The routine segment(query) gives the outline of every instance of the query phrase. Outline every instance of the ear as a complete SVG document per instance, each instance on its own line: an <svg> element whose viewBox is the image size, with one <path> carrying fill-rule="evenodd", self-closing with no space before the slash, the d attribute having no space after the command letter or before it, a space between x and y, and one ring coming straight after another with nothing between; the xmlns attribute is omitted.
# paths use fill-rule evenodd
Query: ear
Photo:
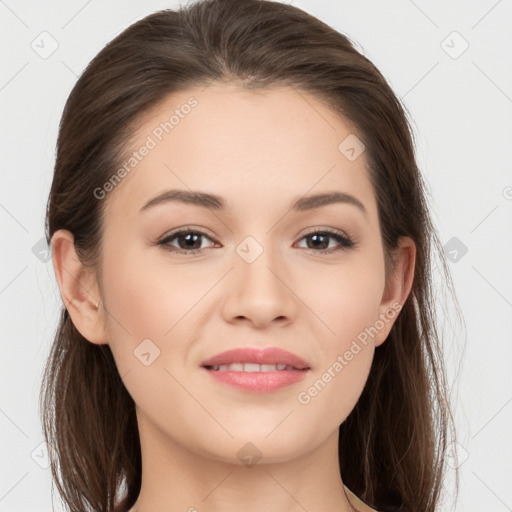
<svg viewBox="0 0 512 512"><path fill-rule="evenodd" d="M416 257L416 246L412 239L408 237L400 237L399 244L394 253L395 267L395 271L388 277L379 308L379 319L385 326L374 336L374 343L375 347L379 346L385 341L411 290L413 282Z"/></svg>
<svg viewBox="0 0 512 512"><path fill-rule="evenodd" d="M84 338L95 344L107 344L108 339L103 317L100 312L100 298L99 287L93 269L85 266L78 258L75 248L73 235L68 230L57 230L51 238L52 256L52 261L61 296L74 325Z"/></svg>

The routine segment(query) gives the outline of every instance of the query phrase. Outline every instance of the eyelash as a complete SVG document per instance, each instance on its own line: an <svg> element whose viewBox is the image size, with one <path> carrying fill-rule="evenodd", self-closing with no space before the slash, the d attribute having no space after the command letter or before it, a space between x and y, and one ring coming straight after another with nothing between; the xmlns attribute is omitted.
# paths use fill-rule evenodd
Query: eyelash
<svg viewBox="0 0 512 512"><path fill-rule="evenodd" d="M350 249L357 246L356 242L341 232L336 230L328 229L324 229L320 230L314 230L305 234L300 240L312 235L325 235L334 239L341 244L341 248L335 249L328 249L318 250L307 248L307 250L319 254L330 254ZM199 230L191 228L182 228L167 235L159 241L158 240L157 245L170 252L181 254L192 255L203 252L205 249L184 250L168 245L170 241L176 238L180 235L187 234L191 234L203 236L213 241L213 239L205 233Z"/></svg>

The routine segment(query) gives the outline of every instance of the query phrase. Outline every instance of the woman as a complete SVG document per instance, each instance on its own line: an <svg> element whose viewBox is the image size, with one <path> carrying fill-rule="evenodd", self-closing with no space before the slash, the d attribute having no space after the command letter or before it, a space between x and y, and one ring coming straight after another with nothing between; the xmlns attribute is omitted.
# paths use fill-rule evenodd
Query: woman
<svg viewBox="0 0 512 512"><path fill-rule="evenodd" d="M185 510L350 511L434 511L440 502L444 455L453 429L433 305L430 252L437 249L448 284L450 278L431 219L404 109L381 74L344 36L296 7L269 1L243 0L204 0L181 9L156 12L126 29L93 59L70 93L61 121L54 178L48 202L46 231L64 307L45 374L41 396L43 424L56 484L69 510L152 512Z"/></svg>

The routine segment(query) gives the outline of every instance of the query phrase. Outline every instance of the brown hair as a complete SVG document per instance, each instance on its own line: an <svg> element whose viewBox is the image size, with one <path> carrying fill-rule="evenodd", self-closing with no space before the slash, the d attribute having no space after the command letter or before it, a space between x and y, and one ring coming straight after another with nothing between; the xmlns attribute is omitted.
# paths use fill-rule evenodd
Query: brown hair
<svg viewBox="0 0 512 512"><path fill-rule="evenodd" d="M218 80L239 81L248 90L283 85L313 94L354 125L366 147L365 155L377 200L387 274L393 271L392 253L402 235L413 238L417 249L413 287L385 343L377 347L369 377L358 403L339 429L339 460L343 483L364 501L381 512L389 509L433 512L440 500L449 433L455 435L434 305L431 256L438 255L446 285L454 288L428 208L425 187L415 160L413 137L404 109L379 71L345 36L296 7L266 0L203 0L181 9L157 11L132 25L110 42L88 65L69 96L60 122L54 177L47 205L46 236L49 244L55 231L63 228L73 234L75 247L82 262L96 269L99 279L104 205L93 193L115 173L141 116L172 93ZM109 346L92 344L80 335L64 307L44 374L40 400L40 411L54 479L69 511L126 511L135 503L141 486L141 456L134 402L122 382Z"/></svg>

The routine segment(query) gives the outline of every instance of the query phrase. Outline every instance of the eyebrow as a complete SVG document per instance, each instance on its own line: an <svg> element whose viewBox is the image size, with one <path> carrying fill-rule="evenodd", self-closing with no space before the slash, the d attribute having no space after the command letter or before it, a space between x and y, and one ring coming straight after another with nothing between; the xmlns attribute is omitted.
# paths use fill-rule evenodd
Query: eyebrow
<svg viewBox="0 0 512 512"><path fill-rule="evenodd" d="M226 211L227 209L225 200L219 196L207 193L173 189L175 190L168 190L151 199L141 208L141 212L161 204L172 202L178 202L208 208L217 211ZM367 216L367 210L361 201L355 197L346 193L335 191L300 197L291 205L290 210L299 212L311 210L337 203L349 204L354 206Z"/></svg>

